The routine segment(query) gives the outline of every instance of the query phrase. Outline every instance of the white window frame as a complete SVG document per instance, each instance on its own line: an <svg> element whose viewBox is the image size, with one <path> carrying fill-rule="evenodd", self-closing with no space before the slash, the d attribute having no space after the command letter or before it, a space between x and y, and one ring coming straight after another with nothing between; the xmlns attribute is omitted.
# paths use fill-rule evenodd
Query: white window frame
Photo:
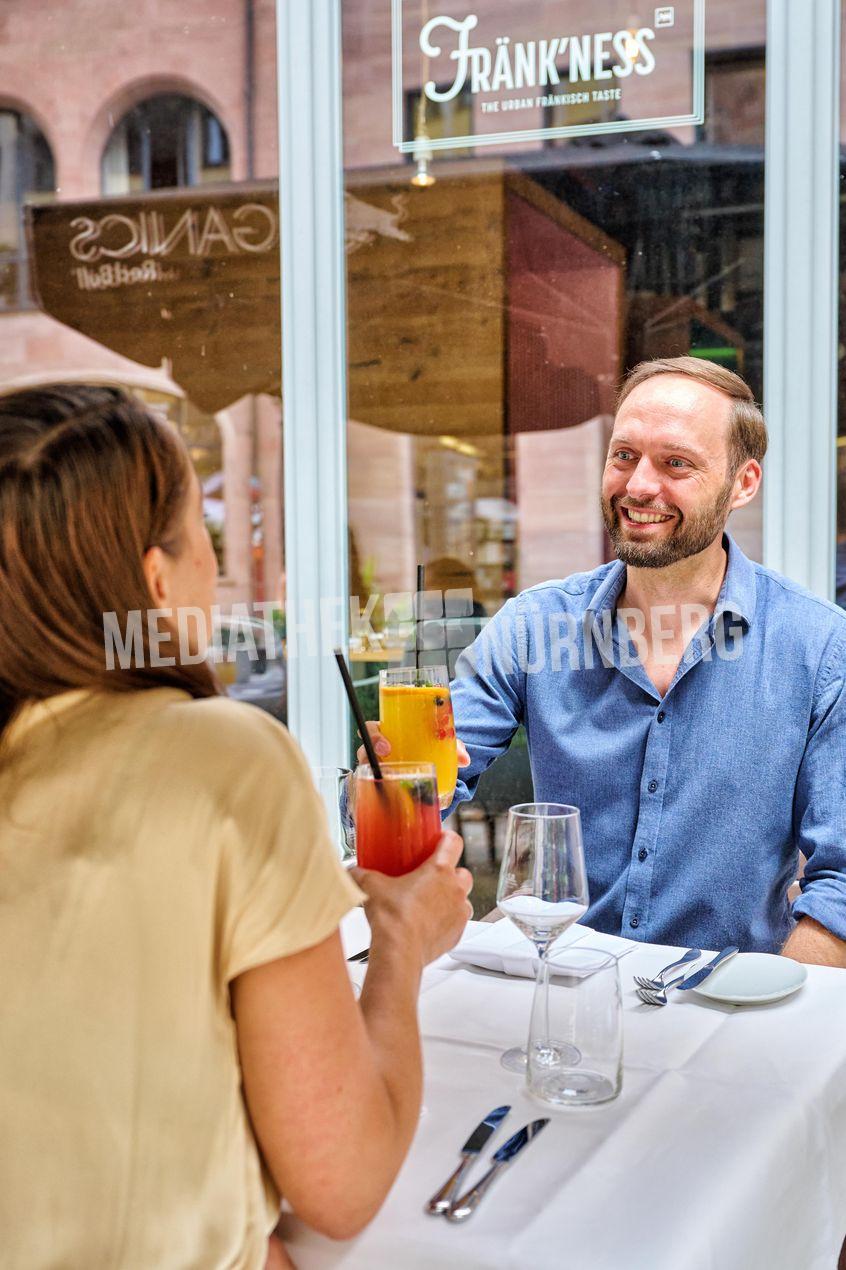
<svg viewBox="0 0 846 1270"><path fill-rule="evenodd" d="M288 722L313 768L347 764L349 725L342 685L332 654L333 645L347 645L348 623L346 327L341 99L341 0L277 0L283 395L284 420L286 609L288 625Z"/></svg>
<svg viewBox="0 0 846 1270"><path fill-rule="evenodd" d="M764 563L825 598L834 598L837 410L840 69L840 0L769 0L766 55L767 77L765 171L764 404L771 440L764 477Z"/></svg>

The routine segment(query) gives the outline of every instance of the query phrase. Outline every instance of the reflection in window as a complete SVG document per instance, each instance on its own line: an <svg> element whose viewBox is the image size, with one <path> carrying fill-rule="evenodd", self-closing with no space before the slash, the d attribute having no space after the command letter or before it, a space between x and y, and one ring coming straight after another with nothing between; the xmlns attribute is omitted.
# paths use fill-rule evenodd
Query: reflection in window
<svg viewBox="0 0 846 1270"><path fill-rule="evenodd" d="M568 92L556 94L562 97L574 97L575 101L559 101L543 107L543 127L550 129L562 127L579 127L601 123L607 123L619 118L618 103L612 98L595 102L593 92L602 92L606 86L603 82L591 79L571 86L567 83ZM548 146L565 144L571 139L551 137L545 140ZM566 68L561 73L562 79L566 84L570 73Z"/></svg>
<svg viewBox="0 0 846 1270"><path fill-rule="evenodd" d="M186 444L203 491L204 517L216 554L221 575L226 573L224 460L220 427L215 418L198 410L190 401L185 400L178 426Z"/></svg>
<svg viewBox="0 0 846 1270"><path fill-rule="evenodd" d="M691 353L717 361L747 378L760 401L763 387L763 311L762 306L764 190L763 133L759 134L757 151L742 161L728 163L709 149L675 144L645 155L635 138L618 140L612 157L585 158L577 166L543 174L542 182L569 206L600 227L624 248L627 261L626 289L629 297L625 362L629 367L646 358Z"/></svg>
<svg viewBox="0 0 846 1270"><path fill-rule="evenodd" d="M626 370L642 359L692 353L742 373L759 400L763 390L764 79L765 3L720 9L719 21L709 22L705 129L675 120L694 73L690 41L679 23L668 40L666 76L633 75L619 101L607 80L580 82L584 99L572 97L567 63L558 63L561 90L513 107L526 133L456 165L434 163L435 185L417 198L401 180L391 148L391 82L367 43L355 39L357 6L350 0L345 35L345 84L348 208L369 208L371 233L357 235L348 256L349 514L361 558L372 561L377 590L392 593L414 586L416 564L455 559L472 572L474 596L489 616L512 594L542 581L594 568L610 555L597 498L618 381ZM760 559L762 500L731 518L730 528L744 552ZM539 28L537 3L515 0L508 9L511 41L533 40ZM431 68L407 59L405 136L414 135L414 109ZM516 89L474 95L475 136L487 130L485 104L519 100ZM539 129L594 123L608 131L567 139L538 137ZM390 0L369 0L368 9L390 28ZM641 130L614 130L628 118L652 121ZM417 6L406 33L416 39Z"/></svg>
<svg viewBox="0 0 846 1270"><path fill-rule="evenodd" d="M765 54L763 48L757 48L713 51L706 56L706 102L705 123L701 131L702 140L717 145L746 146L761 146L763 137L765 100Z"/></svg>
<svg viewBox="0 0 846 1270"><path fill-rule="evenodd" d="M31 118L11 110L0 110L0 309L19 309L31 306L26 255L26 243L22 225L21 209L25 201L42 200L53 197L55 185L54 161L50 148L43 134Z"/></svg>
<svg viewBox="0 0 846 1270"><path fill-rule="evenodd" d="M186 96L174 94L160 94L147 99L128 112L113 130L105 149L102 162L102 185L104 194L123 194L228 181L230 177L229 140L219 119L200 102Z"/></svg>
<svg viewBox="0 0 846 1270"><path fill-rule="evenodd" d="M456 97L448 101L431 101L419 90L408 91L405 96L406 122L406 135L414 137L419 143L415 152L405 156L408 162L419 162L419 153L426 153L426 141L469 136L474 132L472 97L469 88L465 86ZM438 161L448 158L462 158L473 154L473 147L459 147L454 149L437 152ZM438 85L438 91L445 92L447 85Z"/></svg>
<svg viewBox="0 0 846 1270"><path fill-rule="evenodd" d="M225 513L224 459L220 426L215 417L201 412L189 399L144 389L135 389L136 394L161 417L176 426L187 448L203 492L205 522L215 550L221 575L226 574Z"/></svg>

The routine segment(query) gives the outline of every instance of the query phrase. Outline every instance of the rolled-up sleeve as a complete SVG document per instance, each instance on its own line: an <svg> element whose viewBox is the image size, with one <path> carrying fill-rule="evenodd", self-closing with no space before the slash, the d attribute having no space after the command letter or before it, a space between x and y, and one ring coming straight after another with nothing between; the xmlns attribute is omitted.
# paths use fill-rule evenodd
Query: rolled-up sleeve
<svg viewBox="0 0 846 1270"><path fill-rule="evenodd" d="M820 676L821 682L811 722L806 750L798 775L794 807L794 819L797 845L806 858L805 873L800 883L801 893L793 906L793 917L811 917L840 939L846 940L846 640L839 639Z"/></svg>
<svg viewBox="0 0 846 1270"><path fill-rule="evenodd" d="M519 653L519 597L508 601L486 625L472 645L461 653L456 666L456 674L451 689L457 737L467 746L471 759L471 766L461 770L452 807L473 797L480 775L509 745L523 718L524 698L521 665L525 664Z"/></svg>

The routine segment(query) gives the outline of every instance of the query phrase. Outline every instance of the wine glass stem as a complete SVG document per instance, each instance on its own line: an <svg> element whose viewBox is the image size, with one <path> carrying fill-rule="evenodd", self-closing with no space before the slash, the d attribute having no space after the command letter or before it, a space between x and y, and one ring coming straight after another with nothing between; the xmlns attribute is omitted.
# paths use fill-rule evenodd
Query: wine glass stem
<svg viewBox="0 0 846 1270"><path fill-rule="evenodd" d="M548 941L541 945L537 945L539 958L536 978L535 993L542 994L543 1006L543 1033L544 1045L548 1044L550 1035L549 1020L549 1010L548 971L547 953L550 945Z"/></svg>

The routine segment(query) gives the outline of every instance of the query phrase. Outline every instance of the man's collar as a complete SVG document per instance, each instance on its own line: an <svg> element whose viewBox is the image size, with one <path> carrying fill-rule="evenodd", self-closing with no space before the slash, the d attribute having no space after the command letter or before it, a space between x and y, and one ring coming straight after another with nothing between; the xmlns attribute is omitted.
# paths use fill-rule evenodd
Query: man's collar
<svg viewBox="0 0 846 1270"><path fill-rule="evenodd" d="M727 552L728 560L724 581L715 606L714 615L715 621L724 611L733 614L750 626L754 617L757 593L755 568L751 561L747 558L730 535L726 532L723 537L723 544Z"/></svg>
<svg viewBox="0 0 846 1270"><path fill-rule="evenodd" d="M607 611L613 613L626 581L626 567L621 561L617 560L611 564L605 577L598 587L587 607L587 611L591 614L594 620L599 613Z"/></svg>
<svg viewBox="0 0 846 1270"><path fill-rule="evenodd" d="M754 565L743 553L730 535L726 531L722 541L728 557L726 571L713 616L715 621L724 611L737 616L749 626L753 620L756 604L756 578ZM604 611L613 612L626 581L626 566L618 559L611 566L587 607L587 611L595 618Z"/></svg>

